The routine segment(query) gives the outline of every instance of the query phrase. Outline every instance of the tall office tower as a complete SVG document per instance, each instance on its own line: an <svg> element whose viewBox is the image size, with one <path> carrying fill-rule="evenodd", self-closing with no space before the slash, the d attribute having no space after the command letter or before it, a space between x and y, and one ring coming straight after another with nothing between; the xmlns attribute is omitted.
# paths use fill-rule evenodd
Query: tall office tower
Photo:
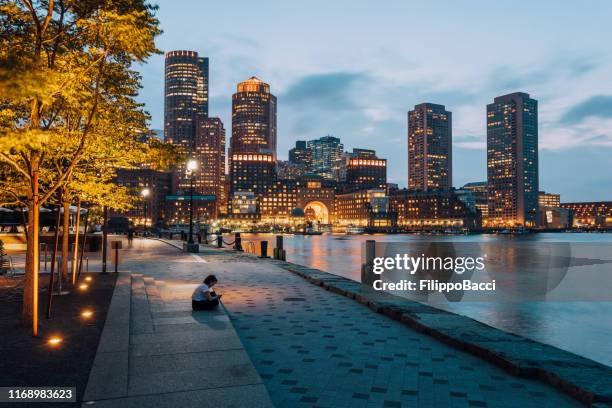
<svg viewBox="0 0 612 408"><path fill-rule="evenodd" d="M487 166L488 188L488 224L495 226L520 226L531 227L538 225L538 194L539 190L538 169L538 102L525 93L517 92L495 98L493 103L487 105Z"/></svg>
<svg viewBox="0 0 612 408"><path fill-rule="evenodd" d="M195 133L195 126L196 114L202 114L208 117L208 97L209 65L208 58L200 58L197 52L180 50L166 53L165 60L165 103L164 126L164 137L166 141L181 145L188 149L192 148L192 144Z"/></svg>
<svg viewBox="0 0 612 408"><path fill-rule="evenodd" d="M307 141L296 141L295 147L289 150L289 162L296 165L301 166L305 172L311 171L310 170L312 162L312 151L307 148Z"/></svg>
<svg viewBox="0 0 612 408"><path fill-rule="evenodd" d="M450 189L452 185L452 113L445 110L445 106L429 103L423 103L415 106L414 110L408 112L408 189L426 191L434 189Z"/></svg>
<svg viewBox="0 0 612 408"><path fill-rule="evenodd" d="M232 127L231 154L238 153L271 153L276 161L277 127L277 104L276 97L270 93L270 86L254 76L238 84L237 91L232 98Z"/></svg>
<svg viewBox="0 0 612 408"><path fill-rule="evenodd" d="M339 138L328 135L319 139L313 140L307 142L307 149L311 151L311 158L312 162L311 167L313 173L323 176L326 179L338 181L342 162L342 156L344 147Z"/></svg>
<svg viewBox="0 0 612 408"><path fill-rule="evenodd" d="M218 219L219 214L225 212L227 201L225 178L225 130L222 121L218 118L208 118L201 115L197 121L194 156L199 163L199 168L196 174L195 184L194 188L202 195L208 195L215 196L214 214L210 214L214 219Z"/></svg>
<svg viewBox="0 0 612 408"><path fill-rule="evenodd" d="M208 96L209 66L208 59L199 57L197 52L193 51L178 50L166 53L165 60L165 103L164 126L164 140L172 143L181 146L189 157L195 154L196 147L195 143L197 122L199 117L208 117ZM185 176L185 161L175 170L178 181L174 193L184 195L189 188L189 181Z"/></svg>

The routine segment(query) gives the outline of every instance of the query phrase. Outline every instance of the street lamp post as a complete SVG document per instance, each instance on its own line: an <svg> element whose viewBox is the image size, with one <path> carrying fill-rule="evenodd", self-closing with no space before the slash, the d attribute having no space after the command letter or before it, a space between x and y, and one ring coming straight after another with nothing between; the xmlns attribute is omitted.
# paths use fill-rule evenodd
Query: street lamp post
<svg viewBox="0 0 612 408"><path fill-rule="evenodd" d="M143 234L146 238L147 234L147 203L148 197L150 194L150 189L148 188L144 188L141 193L141 194L143 198L143 203L144 209L143 207L144 223L144 229Z"/></svg>
<svg viewBox="0 0 612 408"><path fill-rule="evenodd" d="M195 172L198 166L197 160L192 159L187 162L187 171L190 176L190 209L189 228L189 232L188 245L194 245L193 234L193 202L194 182Z"/></svg>

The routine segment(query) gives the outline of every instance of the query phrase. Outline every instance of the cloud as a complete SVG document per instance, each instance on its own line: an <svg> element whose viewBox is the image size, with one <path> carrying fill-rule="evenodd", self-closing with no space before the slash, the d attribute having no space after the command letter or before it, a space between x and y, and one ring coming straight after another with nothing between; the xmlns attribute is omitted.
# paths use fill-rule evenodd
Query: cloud
<svg viewBox="0 0 612 408"><path fill-rule="evenodd" d="M579 103L568 110L561 118L560 122L564 124L574 124L579 123L588 118L612 118L612 95L597 95L591 97L588 99Z"/></svg>
<svg viewBox="0 0 612 408"><path fill-rule="evenodd" d="M331 72L333 73L313 74L302 77L290 85L279 99L284 103L289 104L307 104L313 107L324 108L345 109L357 107L355 100L351 95L356 89L359 82L367 80L367 78L364 74L351 72Z"/></svg>

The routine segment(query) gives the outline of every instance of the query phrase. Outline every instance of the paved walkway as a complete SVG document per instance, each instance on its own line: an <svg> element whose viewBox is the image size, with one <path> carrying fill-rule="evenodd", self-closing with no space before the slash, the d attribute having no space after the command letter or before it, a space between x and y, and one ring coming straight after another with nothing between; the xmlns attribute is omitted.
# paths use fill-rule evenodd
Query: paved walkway
<svg viewBox="0 0 612 408"><path fill-rule="evenodd" d="M197 271L202 275L202 260L198 257L191 257L156 241L137 241L135 247L124 252L125 262L120 270L130 269L132 273L120 273L86 391L83 406L124 407L272 407L271 401L261 380L223 308L210 312L192 312L190 298L192 291L201 279L182 279L181 274ZM156 280L152 276L163 277L168 280Z"/></svg>
<svg viewBox="0 0 612 408"><path fill-rule="evenodd" d="M133 249L127 251L123 268L143 273L142 277L136 276L131 312L140 309L142 284L148 299L151 321L143 313L139 316L130 336L130 377L128 389L138 393L166 392L163 382L170 381L172 390L187 379L159 371L188 371L222 363L223 359L213 360L200 348L212 341L217 329L190 331L203 323L195 322L188 309L189 294L193 285L214 272L220 280L219 288L232 323L257 372L245 376L252 379L261 378L275 406L282 407L318 406L325 407L568 407L581 405L574 400L539 382L514 377L482 360L452 348L369 309L348 298L327 291L267 261L261 261L249 255L206 249L199 255L181 254L175 248L158 241L137 241ZM181 398L191 396L172 391L172 397L163 400L178 402ZM218 324L221 331L234 331L223 318ZM187 376L191 387L205 387L193 376ZM201 389L198 393L200 400L215 393ZM204 353L196 358L179 358L184 353ZM202 384L218 380L202 377ZM232 371L218 371L217 375L228 375ZM156 400L141 396L141 402L152 401ZM145 375L147 382L136 378Z"/></svg>

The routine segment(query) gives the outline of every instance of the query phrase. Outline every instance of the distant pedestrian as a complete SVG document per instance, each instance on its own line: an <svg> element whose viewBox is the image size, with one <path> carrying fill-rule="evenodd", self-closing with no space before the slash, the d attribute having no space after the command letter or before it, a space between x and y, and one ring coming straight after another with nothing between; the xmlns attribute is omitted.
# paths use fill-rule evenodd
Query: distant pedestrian
<svg viewBox="0 0 612 408"><path fill-rule="evenodd" d="M134 232L132 228L129 228L128 231L127 235L128 241L128 247L131 248L132 248L133 241L134 237Z"/></svg>
<svg viewBox="0 0 612 408"><path fill-rule="evenodd" d="M218 306L220 301L221 295L217 295L212 289L212 288L218 281L215 275L209 275L204 279L203 283L198 286L194 291L192 295L192 310L210 310Z"/></svg>

